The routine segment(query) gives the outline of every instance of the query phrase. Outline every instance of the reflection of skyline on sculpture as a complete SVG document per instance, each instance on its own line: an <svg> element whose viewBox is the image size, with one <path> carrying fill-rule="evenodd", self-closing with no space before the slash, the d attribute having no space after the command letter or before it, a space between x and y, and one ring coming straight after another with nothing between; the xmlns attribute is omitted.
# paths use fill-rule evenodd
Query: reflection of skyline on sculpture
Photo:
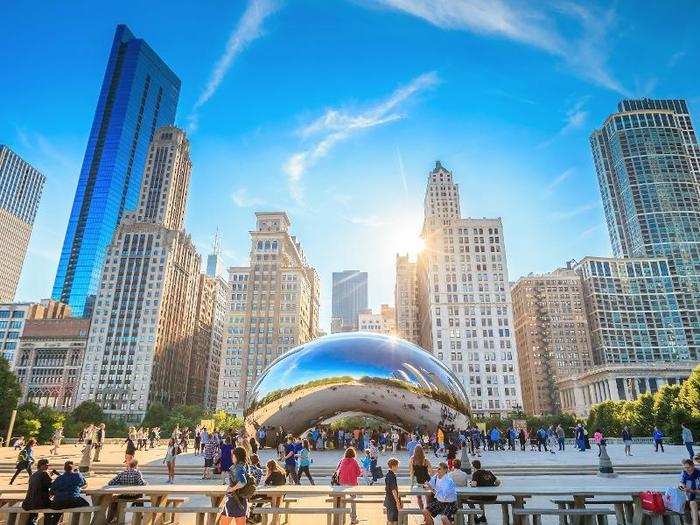
<svg viewBox="0 0 700 525"><path fill-rule="evenodd" d="M408 428L420 426L434 427L449 413L453 423L465 423L469 410L466 394L456 378L446 366L424 350L401 339L375 334L354 332L334 335L322 338L293 349L276 360L262 375L251 392L246 412L247 423L252 426L281 426L291 432L302 432L311 426L336 415L347 412L360 412L379 417Z"/></svg>

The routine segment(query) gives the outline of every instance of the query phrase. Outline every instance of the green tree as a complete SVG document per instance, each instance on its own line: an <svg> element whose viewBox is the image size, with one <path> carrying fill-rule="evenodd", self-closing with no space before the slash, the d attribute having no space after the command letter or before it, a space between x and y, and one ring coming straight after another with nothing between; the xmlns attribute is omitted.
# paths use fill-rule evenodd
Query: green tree
<svg viewBox="0 0 700 525"><path fill-rule="evenodd" d="M606 401L595 405L591 409L587 423L587 428L590 433L594 433L596 429L600 429L605 435L618 436L621 432L622 426L622 402Z"/></svg>
<svg viewBox="0 0 700 525"><path fill-rule="evenodd" d="M65 427L65 435L72 437L77 437L85 426L92 424L98 424L106 421L103 409L95 402L90 400L83 402L74 409L69 415L66 420Z"/></svg>
<svg viewBox="0 0 700 525"><path fill-rule="evenodd" d="M27 403L20 406L18 410L16 428L17 435L30 435L38 440L39 443L44 443L49 441L55 429L63 426L65 418L64 414L49 407L40 407L33 403ZM34 421L41 423L39 429L35 430ZM29 434L30 430L35 433Z"/></svg>
<svg viewBox="0 0 700 525"><path fill-rule="evenodd" d="M681 387L680 385L672 385L666 384L659 389L655 395L654 400L654 424L660 428L665 435L670 435L672 431L672 426L671 415L675 401L679 394Z"/></svg>
<svg viewBox="0 0 700 525"><path fill-rule="evenodd" d="M160 402L154 402L148 405L145 417L142 422L142 425L149 428L161 426L168 418L170 414L170 410L166 409Z"/></svg>
<svg viewBox="0 0 700 525"><path fill-rule="evenodd" d="M673 436L675 440L680 441L680 424L685 423L689 426L695 435L700 435L700 364L693 371L687 380L683 382L679 389L677 397L672 403L671 410L671 419L670 423L671 427L669 434Z"/></svg>
<svg viewBox="0 0 700 525"><path fill-rule="evenodd" d="M2 356L0 356L0 427L3 436L6 434L11 417L12 410L16 408L19 399L21 395L21 389L20 384L16 376L10 370L8 361Z"/></svg>
<svg viewBox="0 0 700 525"><path fill-rule="evenodd" d="M225 432L233 431L238 429L243 426L243 420L224 411L221 410L214 413L212 417L215 423L215 427L219 430Z"/></svg>

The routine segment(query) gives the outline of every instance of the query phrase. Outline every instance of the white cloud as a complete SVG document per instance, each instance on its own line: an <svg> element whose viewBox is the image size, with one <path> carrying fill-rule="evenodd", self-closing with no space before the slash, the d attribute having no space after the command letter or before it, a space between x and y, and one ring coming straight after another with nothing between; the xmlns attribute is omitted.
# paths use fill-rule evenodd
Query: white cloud
<svg viewBox="0 0 700 525"><path fill-rule="evenodd" d="M278 4L273 0L251 0L241 18L233 29L228 39L224 53L220 56L211 73L208 81L194 105L192 112L188 117L190 130L193 131L197 128L199 119L198 110L211 99L218 89L235 60L249 45L263 34L262 26L267 17L277 10Z"/></svg>
<svg viewBox="0 0 700 525"><path fill-rule="evenodd" d="M557 187L567 180L574 174L575 170L574 168L568 168L563 172L552 180L545 188L544 192L545 196L551 195Z"/></svg>
<svg viewBox="0 0 700 525"><path fill-rule="evenodd" d="M384 100L362 111L354 113L338 109L327 109L323 115L298 130L300 137L305 140L316 140L309 147L291 155L283 165L283 170L286 174L290 193L293 199L298 202L303 202L302 178L306 170L328 154L335 145L349 138L360 131L403 119L403 114L397 112L398 108L415 95L437 84L439 80L436 72L429 72L416 77L412 81L396 90Z"/></svg>
<svg viewBox="0 0 700 525"><path fill-rule="evenodd" d="M421 18L442 29L468 31L473 33L498 36L535 47L557 57L579 76L589 81L622 94L627 93L619 81L608 71L606 51L610 48L606 43L609 32L615 22L615 14L613 10L595 12L591 6L565 0L550 2L518 2L514 0L373 0L376 4ZM562 17L568 22L566 30L558 27L557 17ZM571 22L575 23L576 31L571 30ZM575 32L577 37L571 36Z"/></svg>
<svg viewBox="0 0 700 525"><path fill-rule="evenodd" d="M235 205L241 208L249 208L259 206L263 204L263 200L257 197L249 196L247 188L239 188L231 193L231 198Z"/></svg>
<svg viewBox="0 0 700 525"><path fill-rule="evenodd" d="M587 213L592 210L599 208L599 201L595 201L585 204L563 211L556 212L552 214L552 218L559 220L567 220Z"/></svg>
<svg viewBox="0 0 700 525"><path fill-rule="evenodd" d="M581 97L567 110L563 125L556 134L537 145L538 148L543 148L547 147L560 137L566 135L575 130L582 128L585 124L589 115L589 111L585 109L585 105L589 97Z"/></svg>

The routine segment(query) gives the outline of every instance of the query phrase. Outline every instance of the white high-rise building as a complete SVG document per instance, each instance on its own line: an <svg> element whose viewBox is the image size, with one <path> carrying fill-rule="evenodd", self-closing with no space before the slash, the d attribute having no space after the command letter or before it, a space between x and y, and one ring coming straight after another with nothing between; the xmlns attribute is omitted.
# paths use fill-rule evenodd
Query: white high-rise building
<svg viewBox="0 0 700 525"><path fill-rule="evenodd" d="M143 176L138 206L135 210L124 214L109 246L93 311L92 320L77 396L77 404L88 399L97 402L109 416L136 422L142 419L150 403L158 402L167 407L184 404L187 400L190 361L197 318L198 283L200 278L201 259L183 226L191 171L188 141L183 131L175 127L167 126L157 130L151 143Z"/></svg>
<svg viewBox="0 0 700 525"><path fill-rule="evenodd" d="M426 247L418 259L418 318L421 346L430 350L460 378L468 394L473 411L478 414L504 414L522 407L511 298L509 285L503 226L500 218L490 219L461 218L460 213L459 189L452 176L438 161L434 170L429 173L424 203L425 215L422 236Z"/></svg>

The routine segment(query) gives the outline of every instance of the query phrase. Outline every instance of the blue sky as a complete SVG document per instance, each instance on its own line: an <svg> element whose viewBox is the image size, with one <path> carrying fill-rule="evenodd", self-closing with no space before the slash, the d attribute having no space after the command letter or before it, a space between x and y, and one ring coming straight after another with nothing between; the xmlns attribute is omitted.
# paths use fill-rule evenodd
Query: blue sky
<svg viewBox="0 0 700 525"><path fill-rule="evenodd" d="M204 254L217 227L221 231L226 265L246 264L255 210L287 210L311 264L318 269L322 282L322 328L328 327L331 271L358 268L369 272L370 306L393 302L394 254L414 249L422 218L422 200L427 173L439 158L460 184L463 216L503 217L511 280L531 272L548 272L570 258L611 253L587 138L624 96L684 97L694 113L700 106L699 3L692 1L646 2L631 1L607 2L472 0L243 0L193 2L106 2L98 10L88 1L36 3L15 0L4 7L0 22L3 81L0 86L0 138L48 176L17 298L33 301L49 295L115 24L126 23L136 35L145 39L183 80L177 123L189 131L194 166L186 227Z"/></svg>

